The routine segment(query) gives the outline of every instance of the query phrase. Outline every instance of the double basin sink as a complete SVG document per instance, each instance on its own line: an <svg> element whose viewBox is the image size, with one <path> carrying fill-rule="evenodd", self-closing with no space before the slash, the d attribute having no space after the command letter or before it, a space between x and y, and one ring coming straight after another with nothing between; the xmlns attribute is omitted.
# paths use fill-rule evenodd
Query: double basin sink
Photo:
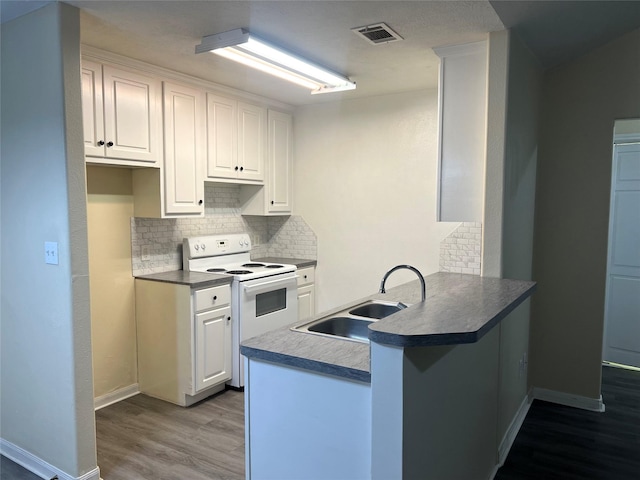
<svg viewBox="0 0 640 480"><path fill-rule="evenodd" d="M408 306L400 302L392 302L377 300L371 300L332 315L293 328L291 330L331 337L339 337L344 339L368 343L369 341L368 330L368 325L378 320L393 314L407 307Z"/></svg>

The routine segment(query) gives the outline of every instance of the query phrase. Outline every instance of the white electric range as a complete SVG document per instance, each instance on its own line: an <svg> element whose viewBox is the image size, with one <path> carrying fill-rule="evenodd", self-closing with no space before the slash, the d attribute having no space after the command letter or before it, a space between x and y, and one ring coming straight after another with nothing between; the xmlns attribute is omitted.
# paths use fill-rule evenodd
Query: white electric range
<svg viewBox="0 0 640 480"><path fill-rule="evenodd" d="M298 315L296 265L253 262L250 258L251 242L248 234L229 234L225 235L191 237L183 239L183 270L232 276L231 291L231 310L233 325L232 363L233 367L230 385L239 388L244 386L244 368L239 346L242 341L297 321Z"/></svg>

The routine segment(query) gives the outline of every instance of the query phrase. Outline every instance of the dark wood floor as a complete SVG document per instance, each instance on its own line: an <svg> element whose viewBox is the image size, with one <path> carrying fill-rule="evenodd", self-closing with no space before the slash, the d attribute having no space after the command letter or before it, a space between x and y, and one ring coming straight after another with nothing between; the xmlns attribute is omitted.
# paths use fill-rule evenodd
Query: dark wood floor
<svg viewBox="0 0 640 480"><path fill-rule="evenodd" d="M136 396L96 412L98 462L103 480L234 480L244 478L244 436L243 393L229 390L187 409L141 395ZM539 401L534 402L503 467L498 472L494 480L640 480L640 372L603 367L602 395L606 406L606 413L590 412ZM35 480L35 476L3 457L0 464L1 480Z"/></svg>
<svg viewBox="0 0 640 480"><path fill-rule="evenodd" d="M0 480L41 480L39 476L36 475L25 469L11 460L3 456L0 456Z"/></svg>
<svg viewBox="0 0 640 480"><path fill-rule="evenodd" d="M640 480L640 372L610 367L603 367L602 394L606 409L604 413L591 412L540 401L534 401L504 465L495 476L495 480Z"/></svg>

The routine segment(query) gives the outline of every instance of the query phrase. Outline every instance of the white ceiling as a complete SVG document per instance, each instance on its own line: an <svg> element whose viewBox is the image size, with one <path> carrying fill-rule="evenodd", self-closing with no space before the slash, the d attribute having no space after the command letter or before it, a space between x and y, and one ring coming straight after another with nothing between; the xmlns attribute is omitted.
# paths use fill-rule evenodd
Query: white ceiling
<svg viewBox="0 0 640 480"><path fill-rule="evenodd" d="M64 0L81 9L81 34L83 43L232 87L298 105L437 87L438 60L431 47L470 42L486 38L488 32L513 27L546 67L574 57L586 47L590 49L640 24L640 2L584 1L511 1L507 2L482 0L464 1L336 0L257 1L237 0L215 1L210 0L134 1L104 0ZM348 76L358 84L355 91L312 96L305 90L209 54L194 55L194 49L203 36L234 29L244 27L268 40ZM384 21L406 40L375 47L352 33L350 29ZM2 22L48 3L36 0L0 1Z"/></svg>

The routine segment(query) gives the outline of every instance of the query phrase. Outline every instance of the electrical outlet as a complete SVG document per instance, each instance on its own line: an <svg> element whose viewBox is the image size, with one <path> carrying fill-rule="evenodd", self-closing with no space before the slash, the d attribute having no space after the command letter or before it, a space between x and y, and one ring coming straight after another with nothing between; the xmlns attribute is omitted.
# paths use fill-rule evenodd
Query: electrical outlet
<svg viewBox="0 0 640 480"><path fill-rule="evenodd" d="M150 246L148 245L143 245L141 248L141 260L144 262L150 261L151 256L150 251Z"/></svg>
<svg viewBox="0 0 640 480"><path fill-rule="evenodd" d="M45 242L45 264L59 265L58 256L58 242Z"/></svg>

